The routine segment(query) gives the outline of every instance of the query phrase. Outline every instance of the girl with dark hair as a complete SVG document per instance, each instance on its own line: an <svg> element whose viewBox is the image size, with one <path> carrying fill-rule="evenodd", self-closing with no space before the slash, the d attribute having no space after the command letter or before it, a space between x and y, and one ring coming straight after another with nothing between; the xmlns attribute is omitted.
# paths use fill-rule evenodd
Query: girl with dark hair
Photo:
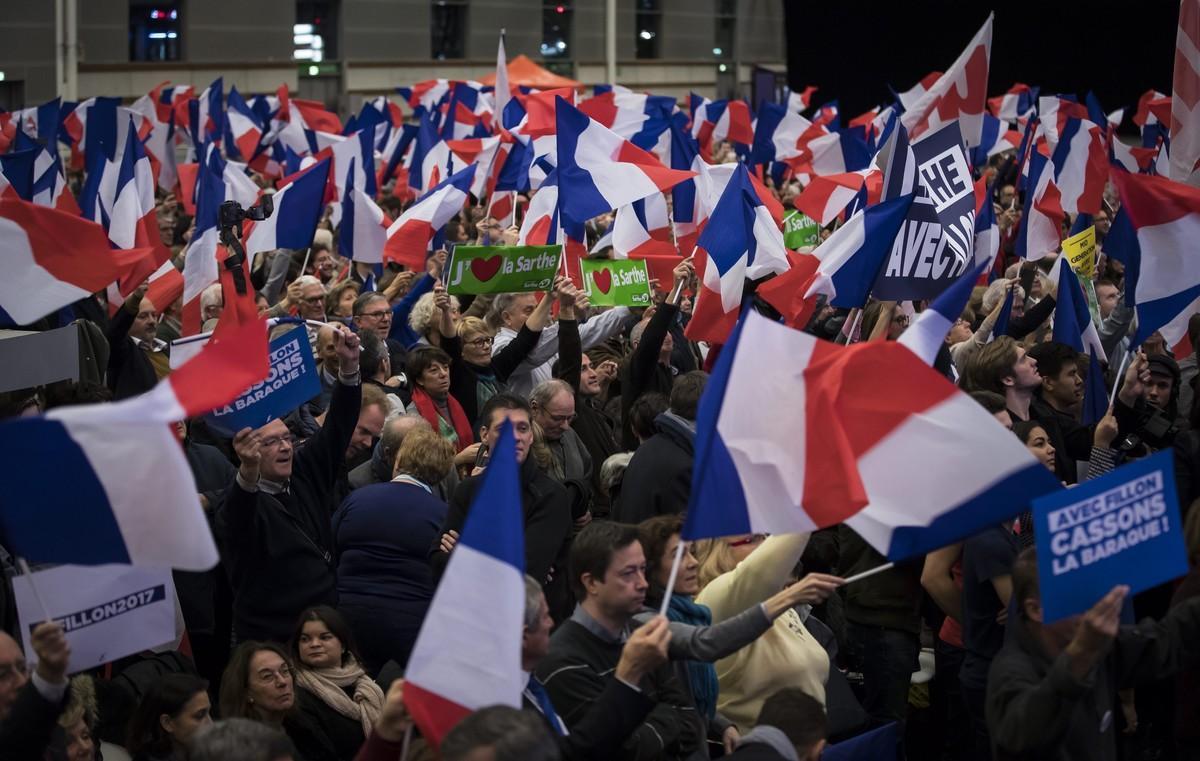
<svg viewBox="0 0 1200 761"><path fill-rule="evenodd" d="M357 656L351 629L343 616L329 606L317 606L305 610L301 615L291 640L291 649L296 668L295 679L298 687L297 702L299 711L329 739L335 759L353 759L378 719L383 707L384 697L382 690L364 671Z"/></svg>
<svg viewBox="0 0 1200 761"><path fill-rule="evenodd" d="M151 687L136 708L130 720L126 747L134 761L173 761L186 758L186 749L192 737L212 723L207 681L195 675L180 673L165 675Z"/></svg>

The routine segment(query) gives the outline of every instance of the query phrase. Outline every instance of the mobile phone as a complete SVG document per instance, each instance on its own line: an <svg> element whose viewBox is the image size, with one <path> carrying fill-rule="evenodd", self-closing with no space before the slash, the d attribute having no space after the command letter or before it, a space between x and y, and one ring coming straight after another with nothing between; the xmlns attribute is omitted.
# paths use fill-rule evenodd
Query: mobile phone
<svg viewBox="0 0 1200 761"><path fill-rule="evenodd" d="M480 446L474 462L475 467L486 467L490 458L490 453L487 444L485 443Z"/></svg>

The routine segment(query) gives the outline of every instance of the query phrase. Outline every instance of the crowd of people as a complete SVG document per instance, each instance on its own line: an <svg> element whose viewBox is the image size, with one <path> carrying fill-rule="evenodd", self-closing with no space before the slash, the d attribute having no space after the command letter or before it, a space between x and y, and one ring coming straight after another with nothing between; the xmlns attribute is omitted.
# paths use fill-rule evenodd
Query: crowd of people
<svg viewBox="0 0 1200 761"><path fill-rule="evenodd" d="M210 572L173 574L187 637L179 650L141 654L67 679L69 644L59 624L17 621L6 579L0 633L0 759L284 759L334 761L408 758L477 759L818 759L824 748L881 729L894 733L896 757L931 759L1199 759L1200 574L1132 596L1119 584L1082 616L1044 625L1029 505L1013 505L1013 520L851 584L844 581L887 560L845 524L797 535L739 535L679 545L691 489L698 408L718 347L693 343L685 333L698 283L692 258L682 256L648 308L594 308L579 284L560 276L547 292L454 297L442 285L449 247L468 243L515 244L516 233L472 202L445 228L447 247L430 254L424 272L388 265L381 274L340 256L328 217L307 250L252 252L251 282L260 314L304 318L320 378L321 393L281 418L228 438L201 419L181 421L178 433L222 559ZM1195 404L1196 355L1176 356L1156 335L1121 369L1135 321L1120 263L1103 255L1111 211L1095 218L1100 257L1089 291L1107 356L1105 385L1116 392L1108 415L1092 426L1080 423L1088 358L1049 337L1057 295L1050 256L1032 264L1012 252L1020 217L1012 157L1001 154L986 168L1002 235L1003 276L977 288L935 363L1067 486L1157 451L1172 448L1190 558L1200 564L1200 407ZM402 699L409 656L506 422L515 436L524 529L526 587L520 670L528 676L522 707L494 706L472 713L436 747L414 732ZM82 379L3 394L4 418L127 398L147 391L170 373L170 342L181 336L181 304L154 304L141 288L109 315L103 292L73 305L72 313L104 346ZM872 301L861 311L819 307L806 330L837 342L896 340L922 305ZM159 229L182 265L193 223L169 193L158 198ZM206 330L220 322L227 295L215 284L200 299ZM800 185L766 181L779 201L790 206ZM15 632L24 625L38 665L30 672ZM380 203L396 217L401 202L381 188ZM995 326L1008 296L1012 313L1001 336ZM28 328L43 331L69 319L58 314ZM1200 348L1200 314L1190 322L1191 344Z"/></svg>

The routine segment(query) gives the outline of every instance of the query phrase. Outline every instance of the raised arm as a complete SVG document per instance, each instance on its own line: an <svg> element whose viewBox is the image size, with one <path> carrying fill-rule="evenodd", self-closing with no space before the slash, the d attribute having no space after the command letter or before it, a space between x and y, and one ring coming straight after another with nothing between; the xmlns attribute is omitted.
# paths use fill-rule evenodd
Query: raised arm
<svg viewBox="0 0 1200 761"><path fill-rule="evenodd" d="M732 570L717 577L702 590L696 601L711 608L714 622L724 621L772 596L787 583L808 542L809 533L769 536L758 548Z"/></svg>

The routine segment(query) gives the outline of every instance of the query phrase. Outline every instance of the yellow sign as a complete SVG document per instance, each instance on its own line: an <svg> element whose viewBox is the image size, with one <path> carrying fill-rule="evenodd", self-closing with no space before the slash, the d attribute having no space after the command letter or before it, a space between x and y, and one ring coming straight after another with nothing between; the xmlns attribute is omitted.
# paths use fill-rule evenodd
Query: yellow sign
<svg viewBox="0 0 1200 761"><path fill-rule="evenodd" d="M1071 266L1078 275L1085 278L1091 278L1094 274L1096 262L1096 246L1095 227L1091 226L1080 232L1065 239L1062 244L1062 248Z"/></svg>

